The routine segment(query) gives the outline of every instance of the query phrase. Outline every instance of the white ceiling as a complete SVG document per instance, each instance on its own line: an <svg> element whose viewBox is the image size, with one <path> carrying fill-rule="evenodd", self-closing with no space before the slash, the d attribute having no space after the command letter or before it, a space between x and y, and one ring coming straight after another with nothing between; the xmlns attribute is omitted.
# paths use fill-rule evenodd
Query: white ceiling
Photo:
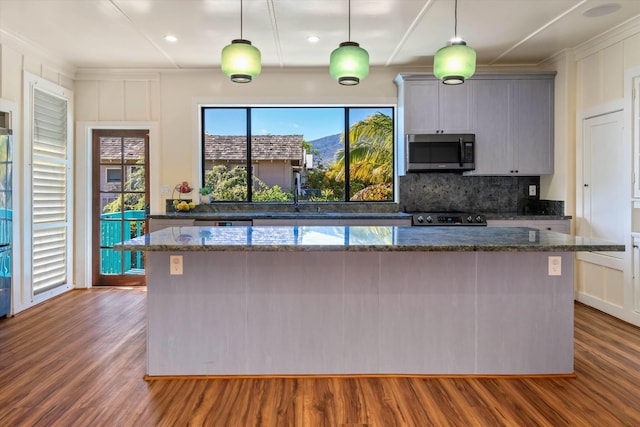
<svg viewBox="0 0 640 427"><path fill-rule="evenodd" d="M0 40L16 42L47 54L76 68L208 68L220 66L220 50L233 39L240 38L240 0L0 0ZM478 65L535 65L564 49L574 47L640 14L640 0L458 0L458 34L477 51ZM348 38L348 0L243 0L243 38L251 40L261 51L263 67L327 66L331 51ZM433 54L454 35L454 0L351 0L351 39L369 51L372 66L431 65ZM618 9L604 16L588 17L585 12L595 7L616 4ZM171 44L163 39L168 33L177 36L179 41ZM321 40L313 45L306 40L312 34Z"/></svg>

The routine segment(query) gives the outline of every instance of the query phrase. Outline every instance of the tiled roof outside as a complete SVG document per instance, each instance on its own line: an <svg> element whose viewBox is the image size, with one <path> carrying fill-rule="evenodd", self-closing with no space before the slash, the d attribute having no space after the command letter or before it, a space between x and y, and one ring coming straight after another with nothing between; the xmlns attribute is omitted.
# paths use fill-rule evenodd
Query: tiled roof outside
<svg viewBox="0 0 640 427"><path fill-rule="evenodd" d="M303 143L303 135L261 135L257 136L252 136L252 160L302 160L303 154L302 141ZM205 132L205 159L210 160L242 160L246 159L246 137L242 136L212 135Z"/></svg>
<svg viewBox="0 0 640 427"><path fill-rule="evenodd" d="M100 145L100 157L102 161L111 160L120 160L121 146L121 138L115 138L102 137ZM135 161L141 158L144 158L144 138L124 138L124 143L125 153L124 157L125 161Z"/></svg>
<svg viewBox="0 0 640 427"><path fill-rule="evenodd" d="M303 154L302 144L304 135L260 135L252 137L252 160L302 160ZM205 132L205 158L209 160L246 160L246 138L242 136L211 135ZM121 138L101 138L101 160L120 160ZM125 138L125 160L135 160L144 157L144 140L137 138Z"/></svg>

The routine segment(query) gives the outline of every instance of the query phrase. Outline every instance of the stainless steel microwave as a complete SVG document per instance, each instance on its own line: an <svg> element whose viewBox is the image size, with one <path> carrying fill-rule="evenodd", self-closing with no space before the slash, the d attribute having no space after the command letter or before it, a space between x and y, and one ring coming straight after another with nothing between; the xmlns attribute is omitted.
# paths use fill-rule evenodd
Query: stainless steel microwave
<svg viewBox="0 0 640 427"><path fill-rule="evenodd" d="M405 158L406 172L461 172L475 169L475 134L453 134L440 133L436 134L406 134Z"/></svg>

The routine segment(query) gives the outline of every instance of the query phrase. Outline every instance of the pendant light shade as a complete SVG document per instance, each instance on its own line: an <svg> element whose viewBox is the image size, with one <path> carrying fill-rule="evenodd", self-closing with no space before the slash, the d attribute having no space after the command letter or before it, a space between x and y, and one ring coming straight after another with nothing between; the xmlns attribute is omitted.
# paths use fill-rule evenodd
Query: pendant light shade
<svg viewBox="0 0 640 427"><path fill-rule="evenodd" d="M366 50L360 47L358 43L350 41L350 5L351 1L349 0L349 13L348 17L349 29L348 31L349 41L340 43L339 47L332 52L330 56L330 75L343 85L356 85L369 74L369 55Z"/></svg>
<svg viewBox="0 0 640 427"><path fill-rule="evenodd" d="M261 71L261 52L247 40L241 39L234 40L222 50L221 66L223 73L227 75L233 82L240 83L247 83L251 82L253 78L259 75Z"/></svg>
<svg viewBox="0 0 640 427"><path fill-rule="evenodd" d="M342 42L339 47L332 52L330 58L330 75L343 85L356 85L369 74L369 55L367 51L360 47L357 42Z"/></svg>
<svg viewBox="0 0 640 427"><path fill-rule="evenodd" d="M475 73L476 63L476 54L475 50L467 46L465 42L457 42L444 47L437 51L434 58L434 75L444 83L452 85L461 84Z"/></svg>
<svg viewBox="0 0 640 427"><path fill-rule="evenodd" d="M235 39L228 45L223 48L221 56L221 68L224 74L230 77L231 81L238 83L247 83L251 82L253 78L259 75L261 71L261 53L250 41L242 38L242 0L240 1L240 39Z"/></svg>
<svg viewBox="0 0 640 427"><path fill-rule="evenodd" d="M476 65L476 52L457 36L457 0L455 1L454 24L454 38L452 42L437 51L434 57L434 75L445 84L454 85L461 84L475 73Z"/></svg>

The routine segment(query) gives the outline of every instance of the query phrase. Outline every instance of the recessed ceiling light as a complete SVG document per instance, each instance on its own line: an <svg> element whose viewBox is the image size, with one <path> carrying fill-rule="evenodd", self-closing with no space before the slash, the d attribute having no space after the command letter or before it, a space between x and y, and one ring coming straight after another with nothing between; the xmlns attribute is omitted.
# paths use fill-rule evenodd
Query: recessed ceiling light
<svg viewBox="0 0 640 427"><path fill-rule="evenodd" d="M169 42L175 42L177 41L177 37L174 35L169 34L165 36L164 39Z"/></svg>
<svg viewBox="0 0 640 427"><path fill-rule="evenodd" d="M604 16L613 13L617 11L622 7L619 3L608 3L606 4L600 5L589 9L583 12L583 16L588 17L597 17Z"/></svg>
<svg viewBox="0 0 640 427"><path fill-rule="evenodd" d="M309 43L318 43L320 39L318 36L313 35L306 38Z"/></svg>

